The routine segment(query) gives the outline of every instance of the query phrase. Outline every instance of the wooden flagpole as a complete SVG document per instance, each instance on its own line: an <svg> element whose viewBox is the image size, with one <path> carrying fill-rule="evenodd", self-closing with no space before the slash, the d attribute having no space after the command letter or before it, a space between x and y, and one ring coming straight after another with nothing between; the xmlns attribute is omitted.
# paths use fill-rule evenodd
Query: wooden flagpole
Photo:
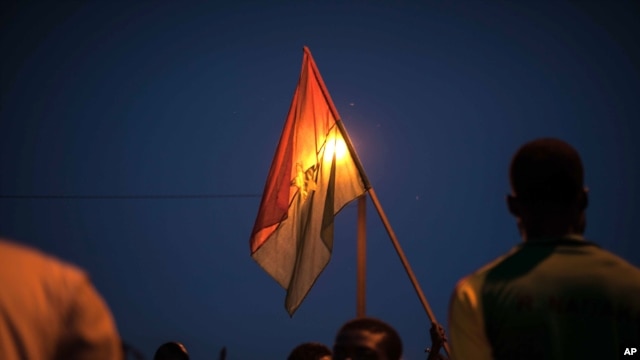
<svg viewBox="0 0 640 360"><path fill-rule="evenodd" d="M357 258L357 305L356 309L357 317L365 317L366 311L366 196L362 195L358 200L358 209Z"/></svg>
<svg viewBox="0 0 640 360"><path fill-rule="evenodd" d="M321 88L325 98L336 121L336 123L343 136L348 149L361 176L364 184L379 215L391 240L394 247L411 282L428 317L432 324L437 324L436 319L427 300L403 251L384 211L373 188L370 184L360 160L342 122L338 112L331 98L308 47L304 46L302 50L310 57L313 70ZM447 342L445 341L443 345L446 353L450 356L451 353Z"/></svg>
<svg viewBox="0 0 640 360"><path fill-rule="evenodd" d="M369 191L372 201L384 225L396 251L400 259L423 306L432 324L437 323L436 319L426 298L404 253L384 211L381 206L374 189L372 187ZM442 344L448 356L451 354L448 343L446 341Z"/></svg>

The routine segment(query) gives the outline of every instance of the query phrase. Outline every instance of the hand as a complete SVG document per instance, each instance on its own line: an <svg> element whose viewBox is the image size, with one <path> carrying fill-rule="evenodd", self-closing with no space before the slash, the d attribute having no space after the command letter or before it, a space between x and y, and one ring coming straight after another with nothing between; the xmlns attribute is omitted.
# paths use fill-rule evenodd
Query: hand
<svg viewBox="0 0 640 360"><path fill-rule="evenodd" d="M431 339L432 343L432 347L426 350L429 354L427 360L448 360L447 358L439 354L440 350L443 346L445 341L447 341L445 334L444 328L440 325L436 323L432 323L432 326L430 330Z"/></svg>

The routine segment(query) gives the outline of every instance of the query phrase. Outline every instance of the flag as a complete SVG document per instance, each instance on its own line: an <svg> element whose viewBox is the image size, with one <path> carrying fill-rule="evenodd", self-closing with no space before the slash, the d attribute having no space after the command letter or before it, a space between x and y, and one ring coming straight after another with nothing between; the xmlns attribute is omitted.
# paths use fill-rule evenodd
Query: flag
<svg viewBox="0 0 640 360"><path fill-rule="evenodd" d="M305 47L301 73L266 183L260 206L250 240L251 255L256 262L287 291L285 307L291 317L296 311L329 261L333 245L333 230L334 216L347 204L365 193L368 184L355 152L351 151L347 134L340 130L345 128L338 123L337 114L308 48Z"/></svg>

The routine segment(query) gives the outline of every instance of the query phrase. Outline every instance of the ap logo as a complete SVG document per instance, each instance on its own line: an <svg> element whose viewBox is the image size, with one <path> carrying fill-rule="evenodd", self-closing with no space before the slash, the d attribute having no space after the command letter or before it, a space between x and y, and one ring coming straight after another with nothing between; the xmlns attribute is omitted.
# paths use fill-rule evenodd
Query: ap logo
<svg viewBox="0 0 640 360"><path fill-rule="evenodd" d="M636 354L637 350L636 348L625 348L624 355L632 355Z"/></svg>

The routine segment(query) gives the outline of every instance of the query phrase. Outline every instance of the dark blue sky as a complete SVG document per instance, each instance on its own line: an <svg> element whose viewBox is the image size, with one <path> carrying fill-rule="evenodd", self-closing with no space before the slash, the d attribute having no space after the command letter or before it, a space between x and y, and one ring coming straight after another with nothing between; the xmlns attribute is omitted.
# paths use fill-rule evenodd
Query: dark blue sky
<svg viewBox="0 0 640 360"><path fill-rule="evenodd" d="M264 184L300 71L303 44L310 48L373 185L439 321L446 324L447 303L455 281L519 243L515 223L504 206L509 158L521 143L540 136L556 136L570 141L582 154L591 193L587 237L640 266L640 190L640 49L639 6L637 1L578 2L380 2L281 2L277 5L220 5L213 2L125 1L22 3L12 1L1 4L0 195L111 195L254 194L259 197L219 199L0 199L0 235L29 243L85 267L113 310L123 338L151 357L158 345L167 340L183 341L195 359L213 358L222 346L228 346L228 359L283 359L297 343L314 340L330 344L339 326L355 315L355 250L356 206L352 203L337 218L333 258L292 320L284 309L284 291L250 258L248 244ZM407 359L421 359L428 342L429 321L371 204L368 209L368 313L395 325L404 340Z"/></svg>

